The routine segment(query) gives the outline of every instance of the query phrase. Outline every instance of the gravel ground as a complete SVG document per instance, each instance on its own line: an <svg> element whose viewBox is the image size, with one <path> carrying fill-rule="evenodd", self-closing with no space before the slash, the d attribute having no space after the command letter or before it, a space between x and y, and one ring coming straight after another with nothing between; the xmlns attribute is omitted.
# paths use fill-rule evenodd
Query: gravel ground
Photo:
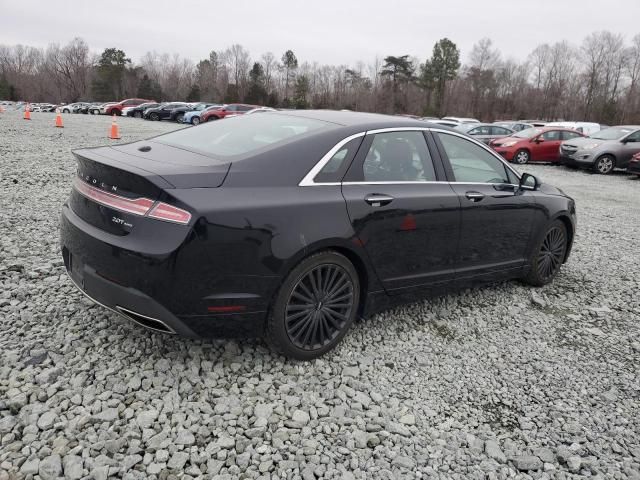
<svg viewBox="0 0 640 480"><path fill-rule="evenodd" d="M106 144L110 118L65 114L65 130L53 128L54 115L36 112L29 123L12 111L0 117L0 478L162 478L443 478L486 479L517 478L640 478L640 274L640 182L622 173L606 177L549 166L526 166L526 170L564 189L578 201L579 228L572 257L553 284L538 290L511 282L394 309L357 324L337 350L322 359L307 363L294 363L272 354L262 342L195 341L149 333L83 298L66 277L58 246L58 216L75 168L70 149L82 146ZM175 124L126 119L118 121L125 141L175 129Z"/></svg>

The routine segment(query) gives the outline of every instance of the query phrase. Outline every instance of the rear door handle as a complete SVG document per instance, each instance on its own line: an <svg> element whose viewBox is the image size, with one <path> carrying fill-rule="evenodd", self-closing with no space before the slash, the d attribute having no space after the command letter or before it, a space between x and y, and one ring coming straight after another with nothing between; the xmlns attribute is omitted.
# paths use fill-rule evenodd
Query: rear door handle
<svg viewBox="0 0 640 480"><path fill-rule="evenodd" d="M474 191L470 191L465 193L465 195L468 200L475 203L481 201L485 196L485 195L479 192Z"/></svg>
<svg viewBox="0 0 640 480"><path fill-rule="evenodd" d="M387 205L392 202L394 198L392 196L381 194L370 194L365 197L365 202L372 206L377 207L383 206Z"/></svg>

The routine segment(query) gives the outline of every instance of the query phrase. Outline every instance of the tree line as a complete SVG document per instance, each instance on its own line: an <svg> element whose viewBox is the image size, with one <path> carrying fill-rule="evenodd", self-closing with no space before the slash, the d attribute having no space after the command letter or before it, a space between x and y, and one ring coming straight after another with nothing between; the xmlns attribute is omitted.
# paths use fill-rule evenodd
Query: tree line
<svg viewBox="0 0 640 480"><path fill-rule="evenodd" d="M134 63L121 48L107 48L100 54L93 54L84 39L75 38L65 45L51 44L45 49L22 45L0 45L0 99L59 102L70 102L83 100L114 101L131 96L166 101L175 100L221 102L241 102L288 108L327 108L440 117L444 115L471 116L487 121L498 119L584 120L610 124L640 122L640 33L627 44L622 35L601 31L589 34L577 47L565 41L539 45L523 59L505 58L489 38L480 39L472 48L466 62L462 64L460 51L454 42L446 38L439 40L424 60L407 55L392 55L352 65L323 65L316 62L300 61L291 49L277 56L269 51L254 59L242 45L235 44L223 50L212 50L207 58L194 62L177 54L149 52Z"/></svg>

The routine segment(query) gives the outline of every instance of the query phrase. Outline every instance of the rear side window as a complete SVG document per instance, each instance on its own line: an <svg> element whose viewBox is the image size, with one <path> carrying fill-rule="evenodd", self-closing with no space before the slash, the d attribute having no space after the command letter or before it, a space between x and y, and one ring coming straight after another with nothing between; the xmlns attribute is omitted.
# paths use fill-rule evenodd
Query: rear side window
<svg viewBox="0 0 640 480"><path fill-rule="evenodd" d="M439 138L451 165L455 182L474 183L504 183L508 184L515 183L516 176L509 171L502 161L480 146L470 141L460 137L448 134L438 133Z"/></svg>
<svg viewBox="0 0 640 480"><path fill-rule="evenodd" d="M376 134L367 153L363 166L364 182L387 181L397 182L410 181L435 181L436 177L432 159L426 144L422 131L400 131Z"/></svg>
<svg viewBox="0 0 640 480"><path fill-rule="evenodd" d="M155 138L153 141L220 158L224 158L245 155L268 147L287 143L307 134L336 128L335 124L330 123L319 120L287 115L273 112L266 112L260 115L250 115L228 118L223 121L207 123L196 128L188 128L172 132Z"/></svg>
<svg viewBox="0 0 640 480"><path fill-rule="evenodd" d="M362 141L363 137L358 137L348 142L337 151L314 178L314 182L318 183L337 182L341 181L356 153Z"/></svg>
<svg viewBox="0 0 640 480"><path fill-rule="evenodd" d="M504 128L500 127L492 127L492 134L495 135L502 135L507 136L511 134L512 132Z"/></svg>

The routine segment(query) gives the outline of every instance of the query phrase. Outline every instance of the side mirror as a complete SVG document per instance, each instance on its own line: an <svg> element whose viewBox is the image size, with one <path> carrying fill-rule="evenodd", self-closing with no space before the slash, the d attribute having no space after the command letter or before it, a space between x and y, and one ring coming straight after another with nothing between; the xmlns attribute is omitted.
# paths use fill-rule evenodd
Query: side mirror
<svg viewBox="0 0 640 480"><path fill-rule="evenodd" d="M519 189L524 190L537 190L541 182L536 177L532 175L527 173L523 173L520 178L519 185Z"/></svg>
<svg viewBox="0 0 640 480"><path fill-rule="evenodd" d="M533 141L533 142L538 144L544 142L545 140L541 137L536 137Z"/></svg>

